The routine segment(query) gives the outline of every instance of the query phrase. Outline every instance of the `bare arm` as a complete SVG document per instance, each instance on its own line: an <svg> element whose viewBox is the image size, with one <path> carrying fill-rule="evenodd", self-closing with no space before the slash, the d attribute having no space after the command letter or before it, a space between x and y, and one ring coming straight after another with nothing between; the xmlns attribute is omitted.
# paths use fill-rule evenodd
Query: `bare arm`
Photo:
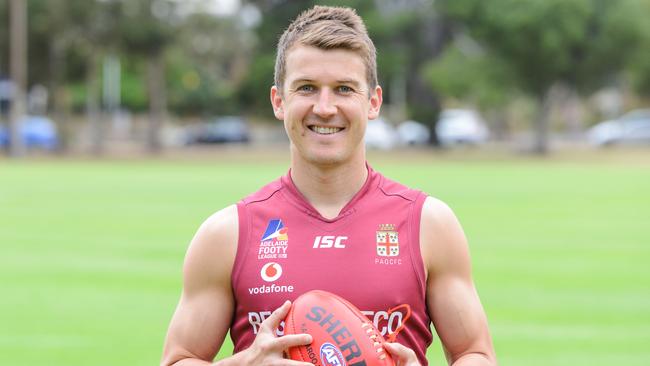
<svg viewBox="0 0 650 366"><path fill-rule="evenodd" d="M230 275L235 256L238 236L237 206L230 206L209 217L198 230L193 239L187 252L183 269L183 290L182 295L169 327L163 354L162 365L188 366L193 365L209 365L221 346L226 335L230 324L234 306L230 282Z"/></svg>
<svg viewBox="0 0 650 366"><path fill-rule="evenodd" d="M496 365L496 359L489 331L487 320L472 279L469 251L463 230L451 209L441 201L429 197L425 202L422 213L420 238L423 258L427 274L427 304L430 316L443 345L449 364L455 366L487 366Z"/></svg>
<svg viewBox="0 0 650 366"><path fill-rule="evenodd" d="M182 295L169 327L165 343L161 365L166 366L190 366L213 365L212 361L222 345L232 320L235 305L231 285L231 273L236 253L238 234L238 223L237 208L233 205L218 212L206 220L197 232L191 243L186 256L183 271L184 275ZM289 335L279 338L275 336L275 330L286 315L290 307L288 301L263 322L253 344L245 350L225 359L218 361L214 366L268 365L307 366L312 364L282 359L282 352L289 347L311 343L311 337L304 335Z"/></svg>

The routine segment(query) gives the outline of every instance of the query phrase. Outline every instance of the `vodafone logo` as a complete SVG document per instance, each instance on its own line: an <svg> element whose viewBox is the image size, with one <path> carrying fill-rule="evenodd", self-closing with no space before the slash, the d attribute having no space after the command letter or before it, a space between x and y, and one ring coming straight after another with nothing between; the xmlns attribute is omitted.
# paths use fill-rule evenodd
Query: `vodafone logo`
<svg viewBox="0 0 650 366"><path fill-rule="evenodd" d="M263 285L255 287L249 287L248 291L251 295L270 294L293 292L293 285L282 285L280 286L273 283L269 285ZM275 281L282 276L282 266L277 263L273 262L269 262L263 266L261 272L260 270L260 275L264 281L269 282Z"/></svg>
<svg viewBox="0 0 650 366"><path fill-rule="evenodd" d="M252 295L268 294L279 293L290 293L294 292L294 285L277 285L273 283L269 285L264 285L253 287L248 288L249 293ZM262 279L267 282L273 282L277 280L281 277L283 271L281 265L275 262L269 262L262 267L260 273Z"/></svg>
<svg viewBox="0 0 650 366"><path fill-rule="evenodd" d="M282 273L282 267L277 263L273 262L269 262L262 267L260 274L263 280L267 282L271 282L275 281L281 277Z"/></svg>

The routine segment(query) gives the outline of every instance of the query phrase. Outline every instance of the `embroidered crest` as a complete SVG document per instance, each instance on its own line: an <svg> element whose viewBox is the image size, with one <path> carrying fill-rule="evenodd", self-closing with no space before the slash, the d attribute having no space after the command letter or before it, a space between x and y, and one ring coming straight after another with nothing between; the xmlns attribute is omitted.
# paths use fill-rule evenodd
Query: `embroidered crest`
<svg viewBox="0 0 650 366"><path fill-rule="evenodd" d="M392 224L381 224L378 231L376 231L376 240L377 248L376 246L377 255L385 257L393 257L399 255L399 244L398 233L395 229L395 226Z"/></svg>

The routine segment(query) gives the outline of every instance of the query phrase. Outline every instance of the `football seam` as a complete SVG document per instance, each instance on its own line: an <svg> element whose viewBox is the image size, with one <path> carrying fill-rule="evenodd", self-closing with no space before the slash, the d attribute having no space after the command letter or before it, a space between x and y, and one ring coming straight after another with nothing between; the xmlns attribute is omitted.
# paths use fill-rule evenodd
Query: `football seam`
<svg viewBox="0 0 650 366"><path fill-rule="evenodd" d="M370 324L374 329L374 326L366 316L362 315L361 316L357 313L358 311L348 303L348 301L335 295L335 299L341 303L342 304L355 315L358 319L362 321L362 324ZM381 344L382 343L386 342L385 341L380 333L375 332L382 340ZM386 362L382 359L380 359L380 362ZM373 340L368 337L371 341Z"/></svg>

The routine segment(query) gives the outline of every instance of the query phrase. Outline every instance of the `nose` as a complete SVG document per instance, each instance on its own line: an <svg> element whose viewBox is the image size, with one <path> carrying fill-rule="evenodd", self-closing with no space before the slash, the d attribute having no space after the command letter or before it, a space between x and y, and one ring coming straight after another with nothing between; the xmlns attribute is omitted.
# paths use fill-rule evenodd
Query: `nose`
<svg viewBox="0 0 650 366"><path fill-rule="evenodd" d="M313 107L313 113L323 118L328 118L332 116L337 113L337 108L333 100L333 96L331 92L328 88L322 88L319 94L315 104Z"/></svg>

